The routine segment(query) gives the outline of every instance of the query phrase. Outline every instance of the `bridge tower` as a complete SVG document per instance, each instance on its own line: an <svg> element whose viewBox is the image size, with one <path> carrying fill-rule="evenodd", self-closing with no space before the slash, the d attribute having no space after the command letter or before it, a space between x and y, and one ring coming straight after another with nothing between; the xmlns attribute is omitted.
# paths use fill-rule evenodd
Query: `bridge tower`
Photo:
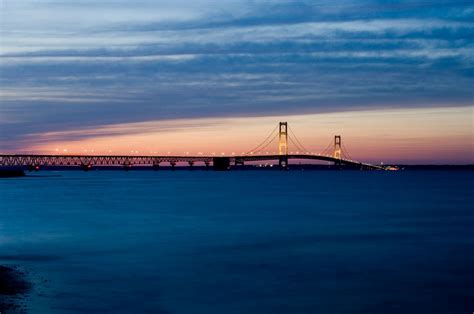
<svg viewBox="0 0 474 314"><path fill-rule="evenodd" d="M287 122L280 122L279 125L279 146L278 146L280 158L279 156L279 164L282 169L287 169L288 167L288 126Z"/></svg>
<svg viewBox="0 0 474 314"><path fill-rule="evenodd" d="M342 140L340 135L335 135L334 140L334 150L333 157L337 160L335 163L336 165L340 164L341 155L342 149Z"/></svg>
<svg viewBox="0 0 474 314"><path fill-rule="evenodd" d="M287 122L280 122L279 125L279 155L288 155L288 139L287 126Z"/></svg>

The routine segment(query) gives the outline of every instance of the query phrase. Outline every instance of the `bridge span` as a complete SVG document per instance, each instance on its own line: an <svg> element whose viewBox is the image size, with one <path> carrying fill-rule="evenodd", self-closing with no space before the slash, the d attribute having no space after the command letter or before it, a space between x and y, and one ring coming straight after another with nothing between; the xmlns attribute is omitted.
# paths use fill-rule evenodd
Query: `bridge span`
<svg viewBox="0 0 474 314"><path fill-rule="evenodd" d="M329 144L321 153L317 154L308 151L291 129L286 122L280 122L265 140L248 152L240 155L213 156L205 155L189 155L181 156L177 155L153 156L119 155L75 155L71 154L63 155L51 154L47 155L29 154L0 154L0 167L15 168L27 168L31 170L38 170L44 167L80 167L86 171L98 166L103 167L113 167L120 166L127 170L134 166L149 166L159 170L160 165L168 164L174 169L178 163L187 163L191 168L196 164L205 165L207 169L211 166L216 170L226 170L243 165L248 162L269 161L277 161L281 169L288 169L290 160L305 160L324 161L332 163L338 168L347 167L368 170L384 170L389 168L355 161L351 158L342 142L341 135L334 136L334 142ZM278 141L278 154L269 154L264 151L275 141ZM297 153L289 152L290 142Z"/></svg>
<svg viewBox="0 0 474 314"><path fill-rule="evenodd" d="M91 170L94 166L109 167L122 167L129 170L132 166L149 166L158 169L163 165L168 165L174 168L179 163L185 163L192 167L195 165L200 165L208 167L212 167L217 170L226 170L243 165L249 162L262 161L277 161L282 168L288 168L288 160L312 160L332 162L337 165L368 170L381 170L385 169L382 167L345 159L338 159L331 156L327 156L315 154L264 155L221 156L138 156L116 155L34 155L17 154L13 155L0 155L0 167L4 167L13 168L18 167L27 168L30 170L38 170L44 167L80 167L84 170Z"/></svg>

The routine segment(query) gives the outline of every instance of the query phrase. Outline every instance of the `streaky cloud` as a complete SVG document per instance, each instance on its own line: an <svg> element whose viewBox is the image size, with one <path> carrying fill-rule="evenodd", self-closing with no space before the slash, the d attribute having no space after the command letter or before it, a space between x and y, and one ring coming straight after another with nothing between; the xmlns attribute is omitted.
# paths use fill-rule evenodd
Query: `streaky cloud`
<svg viewBox="0 0 474 314"><path fill-rule="evenodd" d="M135 123L152 120L239 117L346 111L368 109L456 106L473 105L474 65L474 5L468 1L418 1L390 3L383 1L248 1L221 2L180 0L174 4L167 1L140 1L135 4L124 1L101 2L89 1L45 1L40 3L29 1L5 1L2 12L0 63L0 114L5 122L0 127L0 137L3 147L16 147L32 134L59 134L83 128L91 132L76 132L73 136L100 136L92 130L118 124Z"/></svg>

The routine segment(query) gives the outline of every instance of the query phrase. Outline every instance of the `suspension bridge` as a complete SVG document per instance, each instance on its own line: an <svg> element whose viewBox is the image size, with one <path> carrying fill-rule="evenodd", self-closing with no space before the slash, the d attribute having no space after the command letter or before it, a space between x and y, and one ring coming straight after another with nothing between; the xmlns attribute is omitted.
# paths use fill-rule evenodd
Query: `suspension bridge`
<svg viewBox="0 0 474 314"><path fill-rule="evenodd" d="M354 168L364 170L386 170L390 168L356 161L351 158L339 135L334 136L334 140L321 152L317 154L310 152L301 142L286 122L280 122L265 139L252 149L239 155L223 155L219 156L199 155L152 156L120 155L94 155L52 154L48 155L20 154L0 155L0 167L7 168L25 168L31 171L37 171L45 167L80 167L86 171L90 170L94 167L123 167L126 171L135 166L149 166L156 170L162 165L168 164L173 170L178 163L183 163L192 167L199 164L217 170L227 170L241 166L249 162L257 162L261 161L278 162L280 169L289 169L289 160L325 161L333 164L335 168ZM278 153L269 154L266 150L273 144L278 144ZM289 151L290 143L296 151Z"/></svg>

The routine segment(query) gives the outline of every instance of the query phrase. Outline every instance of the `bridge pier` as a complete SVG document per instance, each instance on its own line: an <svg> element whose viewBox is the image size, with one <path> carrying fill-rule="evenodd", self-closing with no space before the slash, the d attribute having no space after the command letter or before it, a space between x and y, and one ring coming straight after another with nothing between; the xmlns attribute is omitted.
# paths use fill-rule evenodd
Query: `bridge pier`
<svg viewBox="0 0 474 314"><path fill-rule="evenodd" d="M225 171L230 170L230 158L228 157L214 157L213 160L213 169L217 171Z"/></svg>
<svg viewBox="0 0 474 314"><path fill-rule="evenodd" d="M170 164L173 171L175 170L176 162L177 161L171 161Z"/></svg>
<svg viewBox="0 0 474 314"><path fill-rule="evenodd" d="M279 166L281 170L288 170L288 156L284 155L279 157Z"/></svg>
<svg viewBox="0 0 474 314"><path fill-rule="evenodd" d="M341 170L343 168L343 164L342 164L341 160L337 159L334 163L334 169L337 170Z"/></svg>
<svg viewBox="0 0 474 314"><path fill-rule="evenodd" d="M209 169L210 163L209 161L205 161L206 171L210 170Z"/></svg>
<svg viewBox="0 0 474 314"><path fill-rule="evenodd" d="M194 161L188 161L189 167L190 165L190 170L192 170L193 169Z"/></svg>
<svg viewBox="0 0 474 314"><path fill-rule="evenodd" d="M243 166L244 166L244 161L242 159L236 158L234 164L236 166L240 165Z"/></svg>
<svg viewBox="0 0 474 314"><path fill-rule="evenodd" d="M160 163L158 162L153 163L153 167L152 165L153 170L157 171L157 169L158 171L160 167Z"/></svg>
<svg viewBox="0 0 474 314"><path fill-rule="evenodd" d="M37 172L38 171L40 170L40 166L38 165L28 165L28 171L32 172L33 171Z"/></svg>
<svg viewBox="0 0 474 314"><path fill-rule="evenodd" d="M80 166L83 171L88 171L92 169L92 164L81 164L81 166Z"/></svg>

